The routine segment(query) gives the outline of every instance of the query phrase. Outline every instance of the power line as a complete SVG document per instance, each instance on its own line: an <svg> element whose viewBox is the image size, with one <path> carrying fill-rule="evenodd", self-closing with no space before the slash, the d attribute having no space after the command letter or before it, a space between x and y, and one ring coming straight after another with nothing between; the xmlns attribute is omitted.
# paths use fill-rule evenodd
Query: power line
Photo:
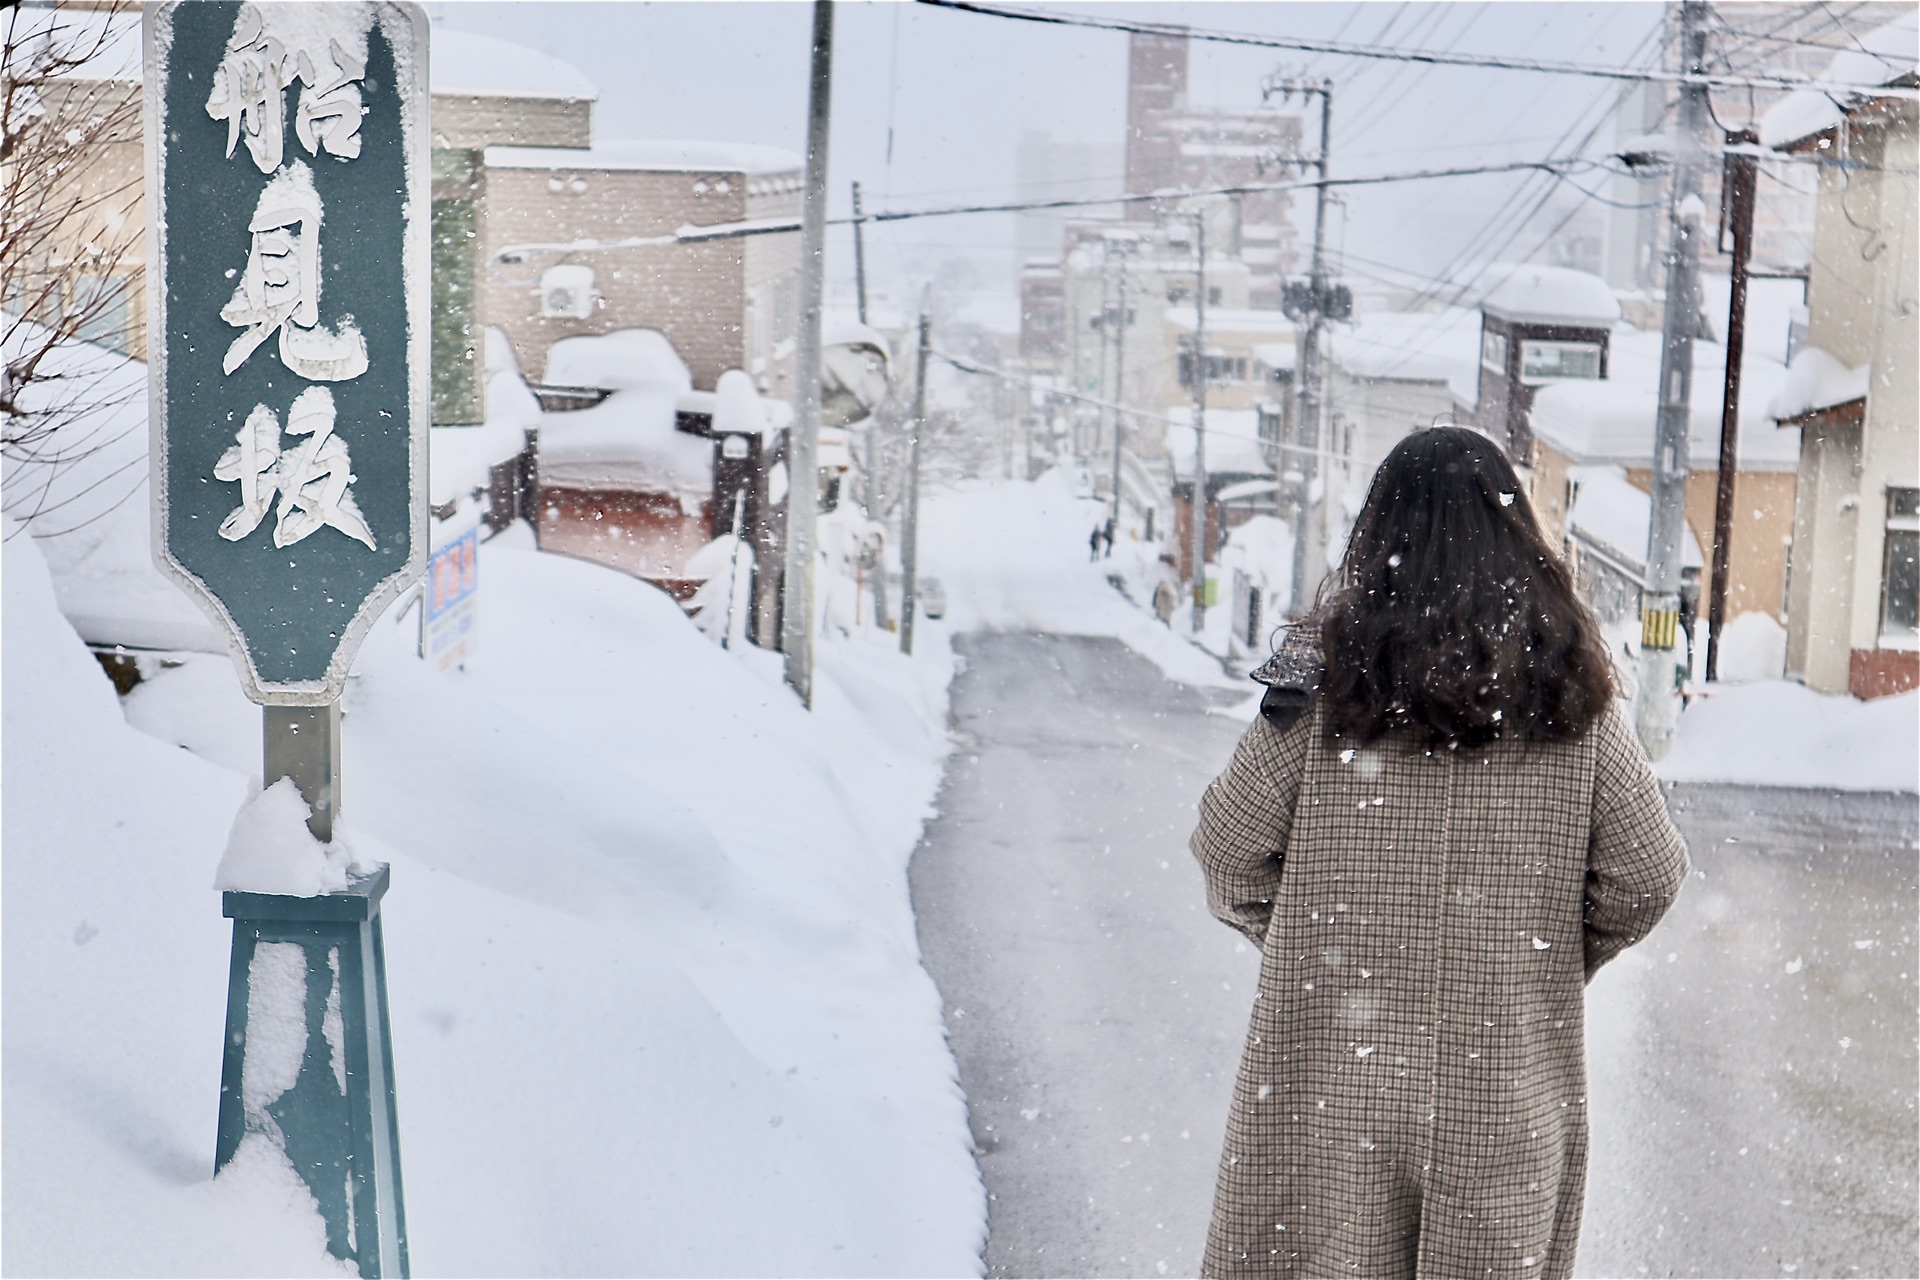
<svg viewBox="0 0 1920 1280"><path fill-rule="evenodd" d="M1920 92L1909 86L1859 85L1763 76L1731 76L1688 73L1550 60L1528 60L1481 55L1208 30L1178 25L1084 16L1037 9L1009 8L976 0L914 0L928 6L1015 20L1134 34L1147 34L1219 43L1384 60L1588 77L1630 82L1654 82L1726 88L1809 89L1887 97L1917 98Z"/></svg>
<svg viewBox="0 0 1920 1280"><path fill-rule="evenodd" d="M884 223L923 218L1175 201L1198 197L1243 195L1327 187L1360 187L1402 182L1535 171L1558 175L1575 168L1586 170L1598 167L1594 160L1524 161L1346 177L1304 178L1283 182L1239 184L1219 187L1166 189L1153 193L997 203L872 212L853 217L828 218L828 226L850 226L860 223ZM672 233L607 241L583 240L564 243L531 243L505 246L493 255L492 262L514 262L530 254L573 253L695 244L798 231L799 219L782 217L705 225L687 225Z"/></svg>

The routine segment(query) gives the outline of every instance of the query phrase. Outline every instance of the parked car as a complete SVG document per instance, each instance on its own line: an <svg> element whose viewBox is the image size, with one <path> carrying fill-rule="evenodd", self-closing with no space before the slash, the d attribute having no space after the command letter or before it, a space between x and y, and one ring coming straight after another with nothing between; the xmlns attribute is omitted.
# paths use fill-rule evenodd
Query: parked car
<svg viewBox="0 0 1920 1280"><path fill-rule="evenodd" d="M946 611L946 598L943 585L938 578L928 576L918 579L917 602L920 611L929 619L941 619Z"/></svg>

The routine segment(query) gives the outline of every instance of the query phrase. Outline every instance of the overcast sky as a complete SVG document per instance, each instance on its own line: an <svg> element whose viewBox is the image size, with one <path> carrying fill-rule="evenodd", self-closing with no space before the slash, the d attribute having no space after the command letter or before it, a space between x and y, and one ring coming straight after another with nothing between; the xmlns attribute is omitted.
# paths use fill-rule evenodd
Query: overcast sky
<svg viewBox="0 0 1920 1280"><path fill-rule="evenodd" d="M836 10L830 174L835 212L845 212L850 181L861 181L871 207L909 207L1015 196L1015 145L1023 130L1046 129L1058 139L1119 144L1124 134L1127 38L1125 34L1044 26L903 3L843 3ZM489 2L460 0L428 6L438 22L523 44L569 61L598 84L597 136L747 141L803 149L810 3ZM1189 95L1194 105L1257 105L1261 77L1279 68L1305 68L1335 83L1333 171L1348 175L1543 157L1590 126L1618 91L1610 81L1517 71L1442 68L1195 43ZM1648 56L1664 6L1647 3L1378 3L1092 4L1072 11L1185 23L1202 28L1619 65ZM1518 187L1519 177L1475 177L1351 191L1343 244L1356 272L1438 272ZM973 259L983 284L1011 289L1015 259L1012 217L996 214L880 226L870 242L870 272L899 293L951 255ZM843 235L830 248L830 275L849 278L852 258Z"/></svg>

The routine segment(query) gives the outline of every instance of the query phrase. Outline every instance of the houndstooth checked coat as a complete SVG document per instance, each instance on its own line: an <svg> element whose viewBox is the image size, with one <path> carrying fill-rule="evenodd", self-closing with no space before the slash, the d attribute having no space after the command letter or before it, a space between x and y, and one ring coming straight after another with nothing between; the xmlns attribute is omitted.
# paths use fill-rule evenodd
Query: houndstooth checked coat
<svg viewBox="0 0 1920 1280"><path fill-rule="evenodd" d="M1314 672L1285 652L1258 675L1274 686L1226 770L1205 792L1191 846L1205 873L1210 909L1263 950L1260 981L1230 1114L1202 1271L1203 1276L1562 1277L1571 1272L1581 1215L1587 1151L1583 1030L1584 984L1600 966L1650 931L1676 896L1689 864L1643 753L1617 705L1578 740L1433 751L1385 742L1352 751L1328 743L1310 693Z"/></svg>

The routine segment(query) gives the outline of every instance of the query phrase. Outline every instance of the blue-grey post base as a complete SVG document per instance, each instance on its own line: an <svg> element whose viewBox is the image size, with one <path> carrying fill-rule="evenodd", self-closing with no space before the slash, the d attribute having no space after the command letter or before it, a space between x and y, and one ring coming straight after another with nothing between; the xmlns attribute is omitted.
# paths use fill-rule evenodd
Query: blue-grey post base
<svg viewBox="0 0 1920 1280"><path fill-rule="evenodd" d="M339 892L308 898L226 891L222 911L234 923L216 1155L216 1173L232 1160L246 1137L256 1135L282 1149L316 1199L325 1223L329 1253L357 1264L361 1277L409 1276L379 901L389 885L389 870L384 867ZM253 1081L248 1080L250 1044L254 1050Z"/></svg>

